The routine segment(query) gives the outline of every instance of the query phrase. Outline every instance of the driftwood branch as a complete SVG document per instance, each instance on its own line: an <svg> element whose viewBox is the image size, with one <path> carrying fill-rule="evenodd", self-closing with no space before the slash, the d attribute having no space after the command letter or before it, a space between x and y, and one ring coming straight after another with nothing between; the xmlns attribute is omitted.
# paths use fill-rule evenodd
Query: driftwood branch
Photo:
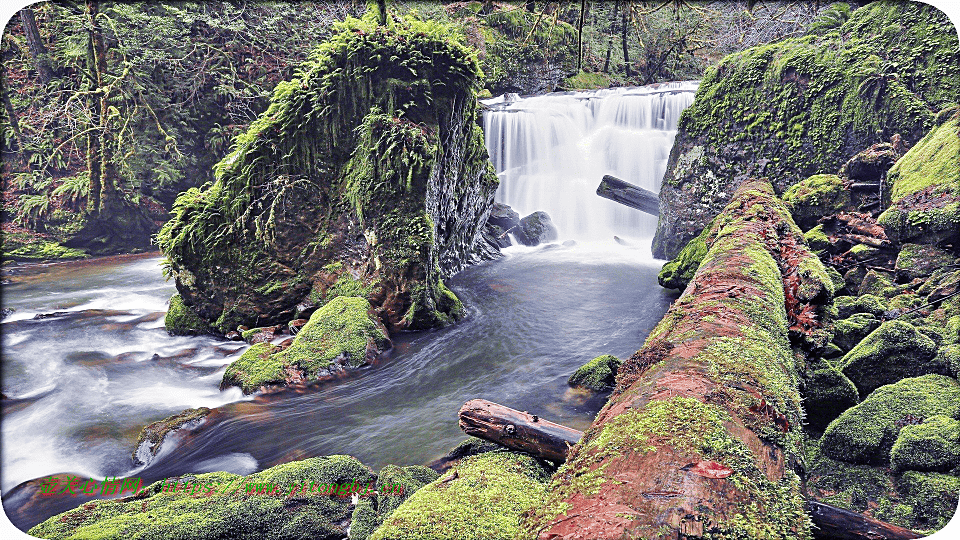
<svg viewBox="0 0 960 540"><path fill-rule="evenodd" d="M654 193L609 175L605 175L597 189L597 195L655 216L659 216L659 196Z"/></svg>
<svg viewBox="0 0 960 540"><path fill-rule="evenodd" d="M494 442L515 450L523 451L558 464L566 461L567 451L582 437L583 432L542 419L537 416L482 399L475 399L465 403L459 413L460 427L466 434ZM910 530L857 513L810 499L807 503L807 511L815 525L814 536L815 540L904 540L923 537Z"/></svg>

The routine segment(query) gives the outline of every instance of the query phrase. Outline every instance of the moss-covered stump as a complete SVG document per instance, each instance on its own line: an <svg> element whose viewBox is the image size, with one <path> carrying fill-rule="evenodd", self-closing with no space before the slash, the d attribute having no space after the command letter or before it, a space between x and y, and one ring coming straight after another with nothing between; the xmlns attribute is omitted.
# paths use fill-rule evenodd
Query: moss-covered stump
<svg viewBox="0 0 960 540"><path fill-rule="evenodd" d="M378 26L372 13L362 20L350 19L337 25L332 37L316 49L293 80L278 83L267 111L236 139L231 153L216 166L214 184L182 193L157 239L183 300L222 334L242 325L249 327L283 324L295 317L298 305L320 305L345 292L366 297L389 331L421 329L449 324L463 315L463 307L441 279L465 267L477 249L498 182L489 161L478 119L477 93L481 74L474 53L459 41L459 33L443 24L406 18Z"/></svg>
<svg viewBox="0 0 960 540"><path fill-rule="evenodd" d="M200 426L211 412L210 408L200 407L185 410L179 413L148 425L141 430L137 440L136 447L132 454L132 459L135 465L146 464L156 455L166 437L173 432L183 429L194 429Z"/></svg>
<svg viewBox="0 0 960 540"><path fill-rule="evenodd" d="M846 354L838 363L838 367L857 387L862 398L881 386L899 381L900 379L932 373L948 374L949 367L938 364L935 360L937 349L936 344L928 337L911 324L898 320L883 323Z"/></svg>
<svg viewBox="0 0 960 540"><path fill-rule="evenodd" d="M791 212L796 223L805 231L813 228L821 217L831 214L835 214L849 207L851 202L849 190L845 187L842 179L838 175L821 174L809 177L790 187L783 195L783 202Z"/></svg>
<svg viewBox="0 0 960 540"><path fill-rule="evenodd" d="M954 118L934 129L904 155L889 172L885 192L889 194L890 207L882 213L878 220L892 239L900 243L911 242L927 244L943 243L957 245L960 241L960 132L960 118Z"/></svg>
<svg viewBox="0 0 960 540"><path fill-rule="evenodd" d="M170 334L179 335L194 335L203 333L209 330L210 324L198 316L194 308L185 304L180 294L174 294L169 301L169 306L164 320L165 328Z"/></svg>
<svg viewBox="0 0 960 540"><path fill-rule="evenodd" d="M927 418L921 424L904 426L891 449L890 460L892 468L897 471L912 470L934 472L946 472L960 466L960 421L943 415L935 415Z"/></svg>
<svg viewBox="0 0 960 540"><path fill-rule="evenodd" d="M599 392L614 385L617 371L623 361L612 355L600 355L579 368L567 381L570 386L591 390L595 392Z"/></svg>
<svg viewBox="0 0 960 540"><path fill-rule="evenodd" d="M834 459L852 463L882 465L889 462L891 449L901 429L907 425L920 423L931 416L940 415L956 418L960 410L960 385L950 377L932 374L905 380L878 388L859 404L847 410L829 425L821 441L821 448L826 455Z"/></svg>
<svg viewBox="0 0 960 540"><path fill-rule="evenodd" d="M745 183L715 223L716 235L694 278L647 339L645 346L620 367L616 392L552 479L546 500L526 513L522 529L526 537L675 539L681 536L720 538L785 539L808 538L809 530L799 476L790 465L799 459L803 412L798 391L799 375L787 335L791 325L802 332L806 315L817 312L817 302L829 302L834 287L818 258L804 247L802 233L766 181ZM788 312L785 290L792 300Z"/></svg>
<svg viewBox="0 0 960 540"><path fill-rule="evenodd" d="M838 170L848 159L864 149L899 134L907 146L916 144L935 124L935 113L960 95L960 57L956 33L950 20L935 8L922 4L885 1L873 2L853 12L848 20L833 32L794 38L733 53L708 70L701 82L694 103L682 113L660 194L660 219L652 250L657 258L671 259L721 211L739 184L752 177L770 177L779 192L812 175Z"/></svg>
<svg viewBox="0 0 960 540"><path fill-rule="evenodd" d="M437 479L439 475L432 470L422 466L414 466L400 467L393 465L388 465L379 472L376 482L376 496L357 505L353 515L349 536L350 540L365 540L405 501L422 487Z"/></svg>
<svg viewBox="0 0 960 540"><path fill-rule="evenodd" d="M340 296L335 298L312 314L309 320L296 335L288 348L282 350L268 343L258 343L251 346L241 357L227 368L221 383L221 389L233 385L240 386L244 393L249 393L267 385L324 380L347 370L371 363L391 345L385 329L380 322L369 314L370 304L362 298Z"/></svg>
<svg viewBox="0 0 960 540"><path fill-rule="evenodd" d="M521 513L539 504L542 499L549 473L537 460L525 454L505 451L493 451L462 459L456 467L420 489L396 508L376 531L370 536L370 540L416 540L428 538L434 540L510 540L517 538Z"/></svg>
<svg viewBox="0 0 960 540"><path fill-rule="evenodd" d="M28 531L33 536L50 539L153 539L166 538L219 539L225 538L259 540L264 538L315 539L340 540L346 536L343 523L349 520L351 513L350 498L303 491L303 484L357 483L366 486L374 480L373 472L351 456L326 456L283 464L245 477L223 472L217 472L174 478L152 484L135 496L117 500L95 500L47 520ZM163 487L175 484L180 488L177 492Z"/></svg>

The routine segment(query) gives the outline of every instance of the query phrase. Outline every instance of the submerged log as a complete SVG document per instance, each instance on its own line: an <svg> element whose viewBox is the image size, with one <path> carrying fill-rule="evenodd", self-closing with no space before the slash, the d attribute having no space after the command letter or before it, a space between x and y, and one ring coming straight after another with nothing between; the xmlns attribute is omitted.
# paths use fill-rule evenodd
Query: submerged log
<svg viewBox="0 0 960 540"><path fill-rule="evenodd" d="M521 525L526 536L546 539L644 538L650 540L673 540L684 537L793 539L806 537L810 527L800 478L795 469L801 458L799 375L788 338L789 318L808 308L796 299L797 287L805 291L803 297L829 301L834 288L819 259L805 248L802 233L767 181L743 183L709 233L708 253L682 296L676 300L640 350L620 368L616 390L553 479L544 504L527 512ZM785 286L795 300L789 315L785 307ZM793 272L798 266L806 269L801 275Z"/></svg>
<svg viewBox="0 0 960 540"><path fill-rule="evenodd" d="M515 410L505 406L482 399L475 399L465 403L459 411L459 425L466 434L498 443L559 464L566 460L568 450L582 437L583 432L542 419L535 415Z"/></svg>
<svg viewBox="0 0 960 540"><path fill-rule="evenodd" d="M582 437L583 432L541 419L536 416L485 400L477 399L466 402L459 412L461 427L467 434L494 442L515 450L523 451L559 464L566 460L567 450ZM814 526L814 538L818 540L875 540L879 538L890 540L908 540L922 537L913 531L854 512L810 499L806 506ZM709 477L724 477L724 468L702 465L687 469Z"/></svg>
<svg viewBox="0 0 960 540"><path fill-rule="evenodd" d="M655 216L659 216L659 198L657 194L619 179L610 175L605 175L597 189L597 195Z"/></svg>

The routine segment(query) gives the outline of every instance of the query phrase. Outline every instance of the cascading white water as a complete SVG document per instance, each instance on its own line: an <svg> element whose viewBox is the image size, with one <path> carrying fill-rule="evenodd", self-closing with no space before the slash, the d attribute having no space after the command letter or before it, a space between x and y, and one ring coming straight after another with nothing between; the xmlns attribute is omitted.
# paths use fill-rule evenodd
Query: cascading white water
<svg viewBox="0 0 960 540"><path fill-rule="evenodd" d="M651 237L655 230L657 218L597 196L596 190L603 176L609 174L658 194L675 135L680 113L693 102L698 82L673 82L650 86L552 94L511 100L503 96L483 102L489 107L484 113L485 142L501 182L496 199L511 206L522 216L538 210L545 210L559 229L561 237L585 240L608 240L614 236Z"/></svg>

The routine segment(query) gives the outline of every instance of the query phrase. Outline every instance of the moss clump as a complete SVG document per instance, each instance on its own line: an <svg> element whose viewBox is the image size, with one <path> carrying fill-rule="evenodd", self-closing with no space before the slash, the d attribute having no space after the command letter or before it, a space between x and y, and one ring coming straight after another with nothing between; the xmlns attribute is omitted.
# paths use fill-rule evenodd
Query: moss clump
<svg viewBox="0 0 960 540"><path fill-rule="evenodd" d="M862 296L868 294L876 296L884 296L884 290L893 284L892 280L885 274L871 268L864 276L860 284L857 293Z"/></svg>
<svg viewBox="0 0 960 540"><path fill-rule="evenodd" d="M808 230L804 235L804 239L811 250L819 252L828 249L832 244L825 232L823 225L817 225Z"/></svg>
<svg viewBox="0 0 960 540"><path fill-rule="evenodd" d="M880 322L871 314L865 313L856 313L849 317L835 322L833 343L837 345L841 350L845 352L849 351L874 330L880 326Z"/></svg>
<svg viewBox="0 0 960 540"><path fill-rule="evenodd" d="M568 380L569 386L584 388L597 392L613 386L618 368L622 364L622 360L612 355L602 355L593 359L579 368Z"/></svg>
<svg viewBox="0 0 960 540"><path fill-rule="evenodd" d="M802 391L807 420L812 429L820 431L826 428L828 424L842 413L859 402L859 396L856 388L852 382L838 370L827 362L821 359L811 366L811 370L804 383Z"/></svg>
<svg viewBox="0 0 960 540"><path fill-rule="evenodd" d="M901 379L931 373L947 373L947 367L938 365L933 361L936 354L936 345L933 341L910 324L899 320L894 320L883 323L846 354L838 363L838 368L856 385L862 397L883 385L893 383Z"/></svg>
<svg viewBox="0 0 960 540"><path fill-rule="evenodd" d="M19 243L5 238L3 242L2 255L4 259L27 261L46 261L88 258L90 255L81 249L69 248L52 241L38 241L34 240L23 243ZM2 236L7 237L10 233L5 231Z"/></svg>
<svg viewBox="0 0 960 540"><path fill-rule="evenodd" d="M902 493L904 499L913 509L917 526L927 529L931 532L941 529L950 521L956 511L960 492L960 480L957 476L934 473L924 473L911 471L904 474L900 480L898 487Z"/></svg>
<svg viewBox="0 0 960 540"><path fill-rule="evenodd" d="M658 276L658 281L662 287L683 290L692 279L707 253L711 243L716 234L711 224L703 229L700 234L689 242L674 259L664 264Z"/></svg>
<svg viewBox="0 0 960 540"><path fill-rule="evenodd" d="M879 388L868 396L863 402L847 410L828 426L821 441L821 448L826 455L832 458L853 463L882 465L889 462L890 450L900 431L906 424L922 422L926 418L936 415L955 417L960 410L960 386L953 378L931 374L920 377L906 379Z"/></svg>
<svg viewBox="0 0 960 540"><path fill-rule="evenodd" d="M34 536L56 540L104 539L127 538L138 540L166 538L233 538L243 540L273 538L333 540L343 538L346 533L341 524L350 516L350 499L299 490L292 494L293 488L312 481L318 484L356 482L366 485L375 477L362 463L349 456L326 456L283 464L245 477L222 472L191 475L152 484L132 499L90 501L80 507L50 518L28 531ZM249 486L266 487L265 491L276 488L273 494L251 494ZM175 481L180 490L163 492L165 486L173 486Z"/></svg>
<svg viewBox="0 0 960 540"><path fill-rule="evenodd" d="M520 514L538 504L542 499L549 474L543 466L530 456L513 452L496 451L463 458L457 467L419 490L397 508L371 536L370 540L397 540L430 538L435 540L512 539L518 535Z"/></svg>
<svg viewBox="0 0 960 540"><path fill-rule="evenodd" d="M165 437L171 432L183 428L188 424L194 423L198 424L212 411L208 408L202 407L188 409L147 426L139 434L132 456L133 462L137 464L144 463L147 458L141 452L148 451L150 455L155 455ZM142 450L140 449L146 442L147 446Z"/></svg>
<svg viewBox="0 0 960 540"><path fill-rule="evenodd" d="M821 217L837 213L850 206L850 193L845 187L841 178L837 175L825 174L819 174L807 178L792 186L784 192L782 199L784 203L791 212L796 223L804 230L812 229Z"/></svg>
<svg viewBox="0 0 960 540"><path fill-rule="evenodd" d="M927 417L921 424L903 426L891 450L890 457L892 468L896 471L912 470L923 471L946 472L960 465L960 421L941 415Z"/></svg>
<svg viewBox="0 0 960 540"><path fill-rule="evenodd" d="M834 298L834 304L837 309L838 317L842 318L846 318L857 313L863 313L879 317L883 315L887 309L883 299L875 295L866 294L859 296L842 296Z"/></svg>
<svg viewBox="0 0 960 540"><path fill-rule="evenodd" d="M382 522L392 514L400 505L421 488L437 479L439 475L432 470L422 466L408 466L403 468L393 465L388 465L379 472L376 482L376 498L370 501L361 501L354 512L350 530L350 540L366 540Z"/></svg>
<svg viewBox="0 0 960 540"><path fill-rule="evenodd" d="M171 334L180 335L193 335L203 333L209 328L209 324L198 316L194 309L184 303L182 297L178 294L174 294L169 301L169 307L164 322L166 330Z"/></svg>
<svg viewBox="0 0 960 540"><path fill-rule="evenodd" d="M222 389L232 386L239 386L245 394L251 393L267 385L284 383L286 379L283 363L277 360L273 354L279 348L269 343L258 343L253 345L236 360L228 366L223 376L220 387Z"/></svg>
<svg viewBox="0 0 960 540"><path fill-rule="evenodd" d="M365 299L352 297L337 297L313 313L305 326L297 333L292 344L286 349L271 358L284 365L294 366L305 373L309 380L340 371L346 367L355 368L371 361L388 346L389 340L382 327L369 315L370 305Z"/></svg>

